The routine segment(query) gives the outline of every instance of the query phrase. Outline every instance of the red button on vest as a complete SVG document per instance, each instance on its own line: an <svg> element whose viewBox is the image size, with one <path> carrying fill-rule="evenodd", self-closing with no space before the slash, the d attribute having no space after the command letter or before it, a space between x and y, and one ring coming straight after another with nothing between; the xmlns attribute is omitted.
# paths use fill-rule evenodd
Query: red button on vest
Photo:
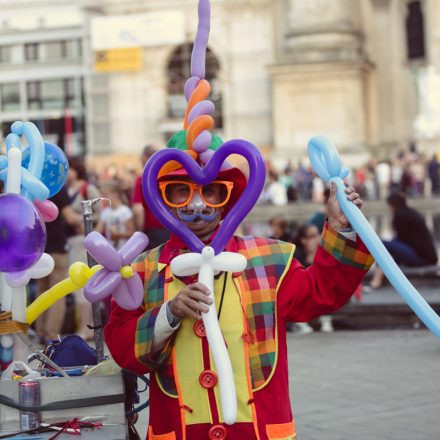
<svg viewBox="0 0 440 440"><path fill-rule="evenodd" d="M222 440L226 439L227 435L227 432L225 427L221 425L213 425L209 431L209 439L212 440Z"/></svg>
<svg viewBox="0 0 440 440"><path fill-rule="evenodd" d="M208 389L212 388L217 384L218 380L216 372L215 372L211 370L206 370L201 373L199 377L199 381L202 387Z"/></svg>
<svg viewBox="0 0 440 440"><path fill-rule="evenodd" d="M201 320L199 320L195 322L193 328L194 332L198 337L202 338L206 336L206 332L203 321Z"/></svg>

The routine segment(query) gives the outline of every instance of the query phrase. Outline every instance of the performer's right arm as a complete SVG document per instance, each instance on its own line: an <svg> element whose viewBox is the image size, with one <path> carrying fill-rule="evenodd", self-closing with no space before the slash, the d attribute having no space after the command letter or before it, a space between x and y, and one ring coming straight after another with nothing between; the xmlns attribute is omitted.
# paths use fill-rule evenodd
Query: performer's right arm
<svg viewBox="0 0 440 440"><path fill-rule="evenodd" d="M206 304L211 304L207 287L198 284L185 286L173 300L147 310L140 308L134 311L127 311L121 308L113 301L112 306L112 311L109 321L104 330L107 345L115 361L123 368L142 374L158 369L170 357L173 338L180 325L180 320L187 315L200 320L202 311L208 311L207 306L199 303L201 301Z"/></svg>

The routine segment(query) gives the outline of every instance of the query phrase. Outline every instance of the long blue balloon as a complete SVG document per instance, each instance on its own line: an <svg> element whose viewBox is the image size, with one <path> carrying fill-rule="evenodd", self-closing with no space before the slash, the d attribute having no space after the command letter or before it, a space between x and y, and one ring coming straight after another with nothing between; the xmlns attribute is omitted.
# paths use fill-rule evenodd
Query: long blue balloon
<svg viewBox="0 0 440 440"><path fill-rule="evenodd" d="M344 214L363 241L378 264L395 289L427 327L440 339L440 318L404 275L358 207L347 199L343 180L348 174L348 170L342 167L338 153L335 147L329 140L322 136L316 136L309 141L308 148L309 157L313 167L317 173L324 181L333 182L337 185L337 199Z"/></svg>

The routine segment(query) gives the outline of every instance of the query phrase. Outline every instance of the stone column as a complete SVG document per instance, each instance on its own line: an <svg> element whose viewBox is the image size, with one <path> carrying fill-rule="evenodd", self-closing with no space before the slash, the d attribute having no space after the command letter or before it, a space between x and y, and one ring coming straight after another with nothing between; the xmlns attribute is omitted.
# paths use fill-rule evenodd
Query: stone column
<svg viewBox="0 0 440 440"><path fill-rule="evenodd" d="M299 159L306 156L307 141L317 133L326 135L334 141L339 151L353 154L351 158L346 156L346 160L363 161L366 157L366 150L369 134L369 118L367 112L369 104L371 64L367 62L362 43L360 0L280 0L282 11L279 17L284 17L284 29L280 31L277 63L271 67L272 78L275 155Z"/></svg>
<svg viewBox="0 0 440 440"><path fill-rule="evenodd" d="M298 62L334 61L359 59L362 55L360 34L360 16L358 0L288 0L288 10L286 15L285 48L287 57Z"/></svg>

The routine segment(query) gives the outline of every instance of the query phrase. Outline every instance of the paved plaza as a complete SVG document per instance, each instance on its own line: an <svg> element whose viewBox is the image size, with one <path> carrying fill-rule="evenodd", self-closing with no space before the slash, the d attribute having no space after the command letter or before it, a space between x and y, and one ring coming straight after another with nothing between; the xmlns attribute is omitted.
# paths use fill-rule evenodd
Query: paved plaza
<svg viewBox="0 0 440 440"><path fill-rule="evenodd" d="M316 333L305 336L289 335L290 390L299 440L369 440L373 439L394 440L427 440L440 439L440 343L427 331L387 331L337 332L331 335Z"/></svg>
<svg viewBox="0 0 440 440"><path fill-rule="evenodd" d="M380 331L341 331L330 334L313 333L309 335L288 334L290 373L290 391L299 440L440 440L440 342L427 331L407 330L384 330ZM139 434L144 438L149 413L145 410L138 423Z"/></svg>

